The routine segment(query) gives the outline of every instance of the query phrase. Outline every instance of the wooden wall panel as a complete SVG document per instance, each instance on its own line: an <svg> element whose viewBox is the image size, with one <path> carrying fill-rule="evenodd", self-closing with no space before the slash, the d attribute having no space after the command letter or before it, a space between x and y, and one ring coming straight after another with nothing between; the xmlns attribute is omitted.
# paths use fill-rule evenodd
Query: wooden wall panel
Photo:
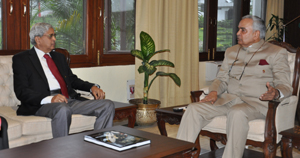
<svg viewBox="0 0 300 158"><path fill-rule="evenodd" d="M300 33L300 18L299 18L286 26L286 42L291 44L294 47L300 47L300 39L299 41ZM287 23L297 17L300 16L300 1L298 0L285 0L284 3L284 17L285 23Z"/></svg>
<svg viewBox="0 0 300 158"><path fill-rule="evenodd" d="M4 7L3 8L2 14L3 30L3 49L12 50L28 49L29 47L29 40L28 36L29 30L29 17L28 13L29 8L28 3L29 5L29 0L7 0L2 3ZM26 7L26 15L24 11L24 7Z"/></svg>

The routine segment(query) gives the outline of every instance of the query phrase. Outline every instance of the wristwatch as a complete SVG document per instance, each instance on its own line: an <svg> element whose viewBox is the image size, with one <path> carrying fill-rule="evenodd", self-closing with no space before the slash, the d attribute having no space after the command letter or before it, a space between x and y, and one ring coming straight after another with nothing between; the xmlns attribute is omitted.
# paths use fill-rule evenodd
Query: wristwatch
<svg viewBox="0 0 300 158"><path fill-rule="evenodd" d="M97 84L95 84L93 85L100 89L100 86ZM90 93L92 93L92 89L90 89Z"/></svg>
<svg viewBox="0 0 300 158"><path fill-rule="evenodd" d="M100 89L100 86L97 84L93 85L97 87Z"/></svg>

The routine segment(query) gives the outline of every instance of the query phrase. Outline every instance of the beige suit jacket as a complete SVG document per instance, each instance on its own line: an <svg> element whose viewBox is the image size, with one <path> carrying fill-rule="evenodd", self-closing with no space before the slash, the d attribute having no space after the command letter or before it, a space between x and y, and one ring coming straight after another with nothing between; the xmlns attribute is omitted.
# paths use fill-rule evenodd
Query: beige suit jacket
<svg viewBox="0 0 300 158"><path fill-rule="evenodd" d="M247 48L243 48L239 45L232 46L226 50L224 60L217 76L217 77L209 88L210 91L217 91L218 100L213 104L217 106L223 105L228 103L239 97L246 103L253 106L263 114L266 115L268 103L268 101L262 101L258 98L267 91L266 83L269 82L274 88L279 89L285 98L289 97L292 93L292 88L290 80L290 69L288 63L288 59L287 50L281 47L272 44L261 39L260 41L252 45ZM245 67L246 62L249 64ZM233 63L237 58L237 62ZM244 70L242 77L240 76Z"/></svg>

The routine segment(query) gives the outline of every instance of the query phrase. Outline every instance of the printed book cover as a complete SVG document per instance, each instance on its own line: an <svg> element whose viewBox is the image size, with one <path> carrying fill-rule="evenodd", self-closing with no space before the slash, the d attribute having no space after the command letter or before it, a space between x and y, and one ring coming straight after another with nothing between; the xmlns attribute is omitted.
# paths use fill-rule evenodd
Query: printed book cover
<svg viewBox="0 0 300 158"><path fill-rule="evenodd" d="M148 139L136 136L127 134L122 132L116 131L106 131L104 132L100 132L93 134L84 136L84 140L90 142L100 145L119 151L121 151L136 147L144 145L149 144L152 142Z"/></svg>

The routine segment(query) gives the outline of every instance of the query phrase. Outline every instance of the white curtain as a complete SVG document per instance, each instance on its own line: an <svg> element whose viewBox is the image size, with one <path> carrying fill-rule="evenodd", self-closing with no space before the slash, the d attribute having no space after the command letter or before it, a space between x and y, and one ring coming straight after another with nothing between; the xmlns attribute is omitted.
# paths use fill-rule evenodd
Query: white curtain
<svg viewBox="0 0 300 158"><path fill-rule="evenodd" d="M157 71L172 72L177 74L181 80L181 87L177 86L170 77L160 77L156 78L149 90L149 94L148 97L152 99L156 99L161 101L161 107L165 107L191 103L190 94L190 90L199 90L199 67L198 24L198 0L136 0L136 49L140 49L140 42L139 35L141 31L147 32L153 39L156 46L156 50L170 49L170 52L160 53L153 56L150 60L156 60L161 59L168 60L174 63L175 67L174 68L170 67L160 66ZM136 71L141 64L141 60L136 57L135 66L136 64L135 85L135 98L142 98L143 94L143 88L144 74L140 74ZM150 76L149 83L155 75L154 74Z"/></svg>

